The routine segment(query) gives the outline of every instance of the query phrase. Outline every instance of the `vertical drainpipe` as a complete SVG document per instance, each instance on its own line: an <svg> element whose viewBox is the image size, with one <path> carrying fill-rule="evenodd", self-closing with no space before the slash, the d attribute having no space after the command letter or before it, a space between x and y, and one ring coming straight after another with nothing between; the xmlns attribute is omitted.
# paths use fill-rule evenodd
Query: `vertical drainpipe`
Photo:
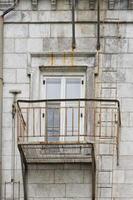
<svg viewBox="0 0 133 200"><path fill-rule="evenodd" d="M97 0L97 51L101 50L100 49L100 0Z"/></svg>
<svg viewBox="0 0 133 200"><path fill-rule="evenodd" d="M18 1L19 0L16 0L13 6L4 11L2 15L0 17L0 199L2 199L2 123L3 107L3 43L4 39L3 36L4 20L5 15L9 13L10 11L14 10L16 5L17 5Z"/></svg>
<svg viewBox="0 0 133 200"><path fill-rule="evenodd" d="M2 110L3 104L2 106L3 100L3 18L4 17L0 16L0 199L2 199L1 190L2 192Z"/></svg>
<svg viewBox="0 0 133 200"><path fill-rule="evenodd" d="M75 1L77 0L72 0L72 49L75 49L76 48L76 44L75 31Z"/></svg>

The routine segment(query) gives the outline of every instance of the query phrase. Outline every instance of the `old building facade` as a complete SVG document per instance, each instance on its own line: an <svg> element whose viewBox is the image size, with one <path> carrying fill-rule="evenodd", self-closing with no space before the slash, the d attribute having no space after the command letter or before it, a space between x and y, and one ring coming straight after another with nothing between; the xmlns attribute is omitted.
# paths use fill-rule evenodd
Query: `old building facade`
<svg viewBox="0 0 133 200"><path fill-rule="evenodd" d="M96 200L133 200L133 98L133 80L132 76L133 68L133 0L21 0L17 1L11 0L0 0L0 114L0 189L1 200Z"/></svg>

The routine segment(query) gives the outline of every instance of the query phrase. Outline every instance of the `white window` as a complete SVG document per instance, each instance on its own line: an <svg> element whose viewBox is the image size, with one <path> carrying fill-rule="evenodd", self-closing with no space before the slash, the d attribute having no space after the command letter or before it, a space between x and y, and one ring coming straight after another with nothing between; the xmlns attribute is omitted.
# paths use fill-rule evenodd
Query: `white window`
<svg viewBox="0 0 133 200"><path fill-rule="evenodd" d="M64 99L64 101L52 101L46 103L45 108L46 106L45 113L45 130L47 134L47 140L50 141L70 141L83 140L83 136L85 131L84 128L85 103L83 101L75 100L76 99L84 98L85 96L85 80L83 75L73 76L66 75L64 76L60 75L58 76L43 76L41 98L46 99ZM66 100L69 99L69 101Z"/></svg>

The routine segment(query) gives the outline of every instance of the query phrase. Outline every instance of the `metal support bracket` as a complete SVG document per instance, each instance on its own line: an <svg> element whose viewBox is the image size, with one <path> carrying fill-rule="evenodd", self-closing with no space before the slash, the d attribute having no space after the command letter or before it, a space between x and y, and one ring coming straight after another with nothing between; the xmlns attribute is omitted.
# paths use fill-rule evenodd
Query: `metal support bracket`
<svg viewBox="0 0 133 200"><path fill-rule="evenodd" d="M38 4L38 0L31 0L33 10L37 10Z"/></svg>
<svg viewBox="0 0 133 200"><path fill-rule="evenodd" d="M108 0L108 8L112 10L113 8L114 10L115 6L116 0Z"/></svg>
<svg viewBox="0 0 133 200"><path fill-rule="evenodd" d="M96 5L96 0L89 0L89 8L92 10L94 10Z"/></svg>
<svg viewBox="0 0 133 200"><path fill-rule="evenodd" d="M56 10L57 6L57 0L51 0L51 10Z"/></svg>
<svg viewBox="0 0 133 200"><path fill-rule="evenodd" d="M95 196L96 192L96 166L95 155L94 144L92 147L92 200L95 200L96 194Z"/></svg>
<svg viewBox="0 0 133 200"><path fill-rule="evenodd" d="M22 172L23 182L24 196L24 200L28 200L27 190L27 186L28 172L28 168L24 154L20 145L18 145L18 147L20 154L21 162Z"/></svg>
<svg viewBox="0 0 133 200"><path fill-rule="evenodd" d="M72 0L72 49L75 49L76 48L76 44L75 33L75 8L76 2L75 1L77 0Z"/></svg>
<svg viewBox="0 0 133 200"><path fill-rule="evenodd" d="M128 0L128 9L133 9L133 0Z"/></svg>

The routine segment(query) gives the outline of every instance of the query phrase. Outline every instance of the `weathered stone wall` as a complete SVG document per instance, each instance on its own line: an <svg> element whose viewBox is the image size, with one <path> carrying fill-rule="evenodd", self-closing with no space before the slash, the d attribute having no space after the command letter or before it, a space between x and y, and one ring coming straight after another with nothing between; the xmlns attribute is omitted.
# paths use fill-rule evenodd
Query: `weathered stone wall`
<svg viewBox="0 0 133 200"><path fill-rule="evenodd" d="M51 61L46 59L45 52L71 52L72 33L71 30L71 13L69 4L62 0L58 1L57 10L51 12L51 5L49 0L39 1L37 11L33 11L31 5L30 1L21 0L15 11L13 11L5 17L4 34L4 67L3 71L4 75L3 114L3 135L2 142L3 146L2 157L2 173L3 199L4 193L5 181L10 181L11 177L11 146L12 124L12 117L11 113L13 97L9 92L12 88L23 91L17 97L27 99L32 96L30 93L32 84L31 79L27 76L27 72L32 74L33 67L39 70L38 66L47 61L48 65L51 65ZM133 38L132 34L133 30L133 12L130 10L106 10L107 7L106 2L102 5L101 18L101 40L100 63L100 74L96 79L96 87L100 89L96 97L116 98L120 100L121 106L122 123L120 145L120 164L117 168L114 158L113 173L106 169L106 165L109 161L105 160L105 169L100 175L99 181L103 184L108 184L113 182L113 198L119 200L129 200L133 199L133 136L132 132L133 128L133 81L132 77L133 65ZM64 199L84 200L91 197L90 186L91 181L90 168L85 166L78 165L71 165L69 169L65 165L55 166L48 165L36 168L30 168L29 175L29 199L33 200L47 199L51 200ZM81 22L76 24L76 51L81 52L96 53L96 11L88 10L88 5L87 1L80 1L79 6L76 12L76 20ZM71 65L75 63L82 64L89 66L94 67L94 57L84 61L77 58L66 60L66 65ZM15 171L16 181L22 181L20 160L18 151L16 146L16 169ZM104 185L101 191L100 200L111 199L109 197L110 189L104 190ZM56 60L54 64L64 64L63 58ZM23 188L21 183L21 199L23 196ZM50 191L50 183L52 187ZM38 54L39 58L36 58ZM36 54L36 56L31 55Z"/></svg>
<svg viewBox="0 0 133 200"><path fill-rule="evenodd" d="M55 200L60 199L67 200L67 199L71 200L72 199L79 200L79 199L83 200L91 199L91 192L92 188L91 181L92 183L91 165L85 164L50 164L52 165L47 164L45 165L35 166L30 166L30 169L28 179L29 186L28 189L28 193L29 199L34 199L38 200L43 199Z"/></svg>

